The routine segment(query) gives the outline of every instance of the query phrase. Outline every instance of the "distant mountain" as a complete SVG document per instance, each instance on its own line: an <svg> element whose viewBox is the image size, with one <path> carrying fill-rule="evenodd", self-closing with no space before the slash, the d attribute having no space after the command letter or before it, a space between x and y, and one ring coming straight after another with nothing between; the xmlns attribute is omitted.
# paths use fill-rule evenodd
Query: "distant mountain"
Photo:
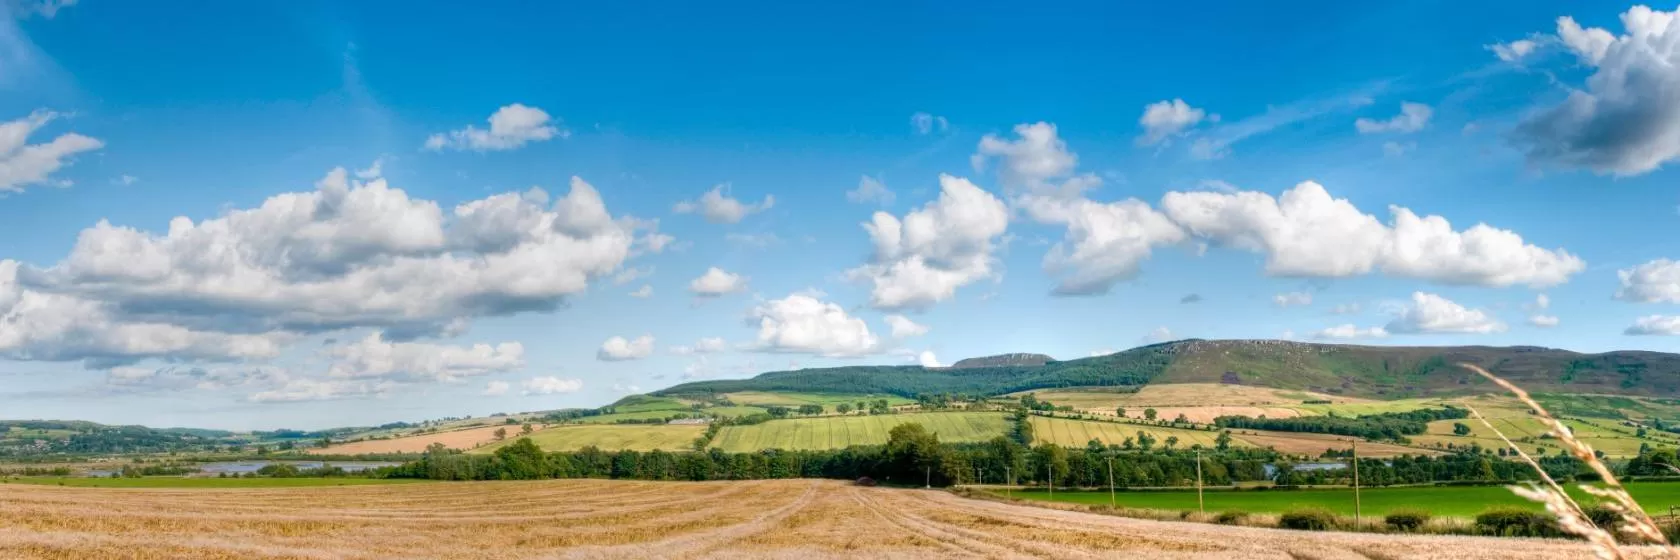
<svg viewBox="0 0 1680 560"><path fill-rule="evenodd" d="M956 362L949 367L954 368L1001 367L1014 366L1041 366L1053 361L1052 357L1043 354L1023 353L1013 353L963 359Z"/></svg>
<svg viewBox="0 0 1680 560"><path fill-rule="evenodd" d="M655 395L707 394L753 390L817 392L886 393L907 396L944 393L995 395L1025 390L1077 386L1142 385L1152 383L1222 383L1306 390L1352 396L1389 399L1483 393L1496 390L1492 384L1454 364L1476 364L1535 392L1615 394L1671 397L1680 396L1680 354L1643 351L1620 351L1592 354L1529 346L1507 347L1467 346L1415 347L1320 344L1273 340L1204 340L1192 339L1144 346L1104 356L1058 362L1035 354L1012 354L964 360L950 368L930 369L917 366L855 366L765 373L750 379L686 383L659 391Z"/></svg>

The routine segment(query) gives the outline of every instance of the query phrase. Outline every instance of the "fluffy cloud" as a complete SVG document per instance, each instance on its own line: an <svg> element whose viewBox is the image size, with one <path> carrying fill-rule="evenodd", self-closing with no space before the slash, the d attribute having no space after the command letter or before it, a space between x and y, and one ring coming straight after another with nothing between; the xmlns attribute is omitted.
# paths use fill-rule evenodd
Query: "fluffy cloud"
<svg viewBox="0 0 1680 560"><path fill-rule="evenodd" d="M76 154L101 148L104 144L100 140L74 133L65 133L45 143L27 144L28 138L36 131L58 117L58 113L47 111L36 111L21 119L0 123L0 193L22 191L28 186L48 183L51 175L63 167Z"/></svg>
<svg viewBox="0 0 1680 560"><path fill-rule="evenodd" d="M542 376L528 379L521 384L523 394L528 396L533 395L547 395L579 392L584 384L581 379L564 379L553 376Z"/></svg>
<svg viewBox="0 0 1680 560"><path fill-rule="evenodd" d="M161 367L145 367L123 366L114 367L106 371L106 389L119 392L176 391L193 389L214 391L235 388L270 388L282 386L292 377L284 369L268 366L226 365L206 366L168 365Z"/></svg>
<svg viewBox="0 0 1680 560"><path fill-rule="evenodd" d="M552 125L550 115L541 109L516 103L500 108L487 119L491 127L487 130L476 128L470 125L462 129L430 135L424 144L425 148L432 151L451 150L495 151L516 149L530 142L548 141L556 136L565 137L570 133Z"/></svg>
<svg viewBox="0 0 1680 560"><path fill-rule="evenodd" d="M1097 295L1107 293L1115 283L1134 278L1155 247L1185 241L1186 233L1166 216L1143 202L1134 199L1105 203L1079 198L1068 200L1028 194L1018 200L1030 217L1040 222L1066 225L1065 238L1051 247L1042 261L1045 272L1060 278L1052 293L1059 295Z"/></svg>
<svg viewBox="0 0 1680 560"><path fill-rule="evenodd" d="M1001 200L965 179L941 174L939 198L899 219L885 212L875 212L871 222L862 225L876 246L872 262L849 271L847 276L872 283L871 306L882 309L925 307L953 296L957 288L993 275L994 259L992 255L995 240L1005 232L1009 218L1008 209Z"/></svg>
<svg viewBox="0 0 1680 560"><path fill-rule="evenodd" d="M1680 303L1680 262L1664 259L1656 259L1631 268L1619 270L1620 287L1615 294L1615 298L1626 301L1644 303L1664 302L1669 303Z"/></svg>
<svg viewBox="0 0 1680 560"><path fill-rule="evenodd" d="M1521 39L1506 43L1490 45L1488 49L1494 52L1499 59L1506 62L1520 62L1530 54L1542 47L1542 42L1534 39Z"/></svg>
<svg viewBox="0 0 1680 560"><path fill-rule="evenodd" d="M908 318L902 315L892 314L884 317L884 321L889 325L891 336L896 339L925 335L930 329L925 325L919 324Z"/></svg>
<svg viewBox="0 0 1680 560"><path fill-rule="evenodd" d="M1362 329L1352 324L1344 324L1319 330L1313 336L1318 339L1345 339L1382 338L1388 336L1388 332L1382 327L1373 327Z"/></svg>
<svg viewBox="0 0 1680 560"><path fill-rule="evenodd" d="M877 179L866 175L861 178L857 187L846 192L847 200L854 203L863 203L876 202L883 206L889 206L895 201L896 195Z"/></svg>
<svg viewBox="0 0 1680 560"><path fill-rule="evenodd" d="M1360 118L1355 121L1355 127L1360 134L1367 134L1391 132L1396 133L1412 133L1423 129L1432 117L1433 111L1428 105L1411 102L1402 102L1400 114L1383 121L1364 118Z"/></svg>
<svg viewBox="0 0 1680 560"><path fill-rule="evenodd" d="M1218 114L1210 115L1203 109L1192 107L1181 99L1164 100L1146 106L1138 122L1145 132L1136 140L1138 145L1148 146L1158 144L1172 137L1177 136L1206 119L1216 123L1219 119Z"/></svg>
<svg viewBox="0 0 1680 560"><path fill-rule="evenodd" d="M1680 316L1649 315L1637 319L1634 325L1627 328L1624 333L1630 335L1680 335Z"/></svg>
<svg viewBox="0 0 1680 560"><path fill-rule="evenodd" d="M1626 34L1617 36L1601 28L1583 28L1570 17L1560 17L1557 22L1557 40L1593 71L1581 89L1572 89L1564 101L1528 117L1513 131L1512 141L1533 162L1591 169L1595 173L1628 176L1649 172L1680 155L1680 49L1673 48L1675 37L1680 36L1680 23L1671 12L1656 11L1644 6L1634 6L1620 16Z"/></svg>
<svg viewBox="0 0 1680 560"><path fill-rule="evenodd" d="M682 201L673 206L673 212L683 214L698 212L709 222L720 224L737 224L749 215L771 209L774 204L774 195L767 195L760 203L746 204L728 196L724 191L727 185L719 185L704 194L697 201Z"/></svg>
<svg viewBox="0 0 1680 560"><path fill-rule="evenodd" d="M841 306L803 294L792 294L782 299L764 302L752 311L752 317L759 329L756 344L757 351L800 353L831 357L859 356L876 352L880 347L880 339L870 332L864 320L849 316Z"/></svg>
<svg viewBox="0 0 1680 560"><path fill-rule="evenodd" d="M691 281L689 288L692 293L699 297L716 297L744 290L749 279L738 274L727 272L717 267L710 267L707 272Z"/></svg>
<svg viewBox="0 0 1680 560"><path fill-rule="evenodd" d="M504 381L489 381L482 393L485 396L501 396L507 394L511 387L509 383Z"/></svg>
<svg viewBox="0 0 1680 560"><path fill-rule="evenodd" d="M917 355L917 360L920 365L925 368L939 368L944 366L932 351L924 350Z"/></svg>
<svg viewBox="0 0 1680 560"><path fill-rule="evenodd" d="M1415 334L1446 333L1486 334L1506 331L1506 325L1482 311L1468 308L1435 294L1414 291L1411 304L1403 308L1398 315L1386 328L1389 332Z"/></svg>
<svg viewBox="0 0 1680 560"><path fill-rule="evenodd" d="M1453 284L1496 286L1523 284L1541 288L1561 284L1586 267L1584 261L1562 249L1548 250L1527 243L1516 233L1481 224L1456 232L1445 218L1437 216L1419 217L1409 209L1391 205L1392 224L1386 225L1342 199L1333 199L1323 186L1308 180L1276 198L1264 193L1169 192L1160 203L1167 216L1196 236L1216 244L1255 251L1267 255L1266 273L1291 277L1342 277L1368 273L1378 268L1390 275Z"/></svg>
<svg viewBox="0 0 1680 560"><path fill-rule="evenodd" d="M1542 314L1530 315L1528 319L1529 324L1537 327L1546 328L1554 327L1560 324L1559 318L1555 316Z"/></svg>
<svg viewBox="0 0 1680 560"><path fill-rule="evenodd" d="M279 346L301 334L364 327L379 329L391 340L461 332L473 318L558 309L564 298L584 291L591 281L614 273L627 259L636 221L611 217L592 186L574 177L570 193L545 209L549 196L539 189L462 203L447 214L434 202L414 199L378 178L365 182L354 180L340 167L318 183L316 191L278 194L256 208L230 210L220 217L196 222L183 216L172 220L165 234L101 223L82 231L70 254L53 267L41 268L0 260L0 354L14 359L119 362L151 357L171 359L242 359L274 356Z"/></svg>
<svg viewBox="0 0 1680 560"><path fill-rule="evenodd" d="M1311 293L1303 292L1291 292L1274 295L1273 302L1280 307L1303 306L1311 305L1313 301L1313 297Z"/></svg>
<svg viewBox="0 0 1680 560"><path fill-rule="evenodd" d="M926 135L937 131L941 133L948 131L948 120L942 116L937 116L924 112L916 112L910 118L910 123L914 131L920 135Z"/></svg>
<svg viewBox="0 0 1680 560"><path fill-rule="evenodd" d="M727 348L727 344L724 339L716 337L706 337L700 339L694 346L674 346L670 348L670 352L678 355L705 354L723 351Z"/></svg>
<svg viewBox="0 0 1680 560"><path fill-rule="evenodd" d="M636 290L629 293L630 296L638 298L647 298L653 296L653 288L649 285L644 284L643 286Z"/></svg>
<svg viewBox="0 0 1680 560"><path fill-rule="evenodd" d="M634 360L648 357L653 353L655 341L651 335L643 335L633 340L627 339L621 336L614 336L605 341L597 352L597 359L604 361L621 361Z"/></svg>
<svg viewBox="0 0 1680 560"><path fill-rule="evenodd" d="M1069 176L1077 166L1077 156L1068 150L1065 141L1059 138L1056 125L1045 122L1016 125L1013 129L1018 138L1012 142L989 133L984 136L971 160L977 170L982 168L989 159L996 158L1002 161L998 173L1003 183L1012 188L1045 189L1049 180ZM1076 183L1075 188L1082 186Z"/></svg>
<svg viewBox="0 0 1680 560"><path fill-rule="evenodd" d="M460 378L517 370L524 367L523 346L518 342L507 342L496 345L478 344L469 347L411 342L389 342L376 331L357 342L330 347L326 353L335 360L328 370L328 376L334 378L376 378L400 381L454 381Z"/></svg>

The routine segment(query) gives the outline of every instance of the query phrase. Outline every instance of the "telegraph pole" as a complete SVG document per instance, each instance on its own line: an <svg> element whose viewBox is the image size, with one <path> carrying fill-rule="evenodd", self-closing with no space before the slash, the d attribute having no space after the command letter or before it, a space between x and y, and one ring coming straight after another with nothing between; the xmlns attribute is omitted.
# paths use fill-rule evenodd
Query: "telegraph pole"
<svg viewBox="0 0 1680 560"><path fill-rule="evenodd" d="M1357 439L1355 439L1352 444L1353 473L1354 491L1356 518L1356 526L1361 525L1361 511L1359 487L1359 470L1357 452Z"/></svg>
<svg viewBox="0 0 1680 560"><path fill-rule="evenodd" d="M1053 467L1049 460L1046 461L1047 475L1047 486L1049 493L1049 499L1053 501L1054 484L1053 477Z"/></svg>
<svg viewBox="0 0 1680 560"><path fill-rule="evenodd" d="M1010 471L1010 467L1005 467L1006 473L1006 497L1013 499L1012 498L1012 487L1014 484L1014 480Z"/></svg>
<svg viewBox="0 0 1680 560"><path fill-rule="evenodd" d="M1203 499L1203 482L1201 458L1201 451L1197 449L1196 456L1197 490L1198 494L1198 506L1201 513L1205 514L1205 503Z"/></svg>
<svg viewBox="0 0 1680 560"><path fill-rule="evenodd" d="M931 487L931 467L926 467L925 480L925 488L930 489Z"/></svg>
<svg viewBox="0 0 1680 560"><path fill-rule="evenodd" d="M1111 508L1117 507L1115 493L1112 458L1108 458L1108 475L1110 490L1111 504Z"/></svg>

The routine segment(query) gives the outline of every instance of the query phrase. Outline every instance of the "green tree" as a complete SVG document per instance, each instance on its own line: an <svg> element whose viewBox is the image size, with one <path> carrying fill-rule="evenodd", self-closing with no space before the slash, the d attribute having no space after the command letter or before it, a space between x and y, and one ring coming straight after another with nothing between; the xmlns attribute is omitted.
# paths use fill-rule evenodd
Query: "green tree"
<svg viewBox="0 0 1680 560"><path fill-rule="evenodd" d="M1146 419L1152 421L1157 418L1157 411L1153 408L1146 408L1144 411L1144 415Z"/></svg>
<svg viewBox="0 0 1680 560"><path fill-rule="evenodd" d="M1460 422L1455 422L1453 425L1453 434L1460 436L1466 436L1471 434L1472 430L1468 425Z"/></svg>
<svg viewBox="0 0 1680 560"><path fill-rule="evenodd" d="M1215 441L1216 449L1222 451L1229 450L1232 439L1229 430L1224 430L1217 436Z"/></svg>
<svg viewBox="0 0 1680 560"><path fill-rule="evenodd" d="M1141 430L1137 432L1137 443L1139 448L1144 451L1149 451L1157 441L1155 437L1148 433Z"/></svg>
<svg viewBox="0 0 1680 560"><path fill-rule="evenodd" d="M1175 447L1179 441L1178 436L1170 436L1164 441L1166 449L1171 449Z"/></svg>
<svg viewBox="0 0 1680 560"><path fill-rule="evenodd" d="M1117 407L1115 410L1117 416L1122 418L1126 416L1126 412L1124 407Z"/></svg>
<svg viewBox="0 0 1680 560"><path fill-rule="evenodd" d="M956 473L946 473L948 449L940 444L937 436L918 423L904 423L896 426L889 431L889 438L883 453L890 472L900 481L924 481L929 484L948 485Z"/></svg>
<svg viewBox="0 0 1680 560"><path fill-rule="evenodd" d="M525 423L522 427L521 432L522 435L530 435L534 430L533 426L529 423Z"/></svg>
<svg viewBox="0 0 1680 560"><path fill-rule="evenodd" d="M1069 473L1069 461L1066 449L1057 445L1046 443L1033 448L1032 460L1033 478L1046 477L1047 484L1058 485L1065 481Z"/></svg>
<svg viewBox="0 0 1680 560"><path fill-rule="evenodd" d="M851 404L847 403L841 403L835 407L837 412L843 415L848 414L852 411L853 408Z"/></svg>
<svg viewBox="0 0 1680 560"><path fill-rule="evenodd" d="M505 427L503 428L499 428L493 432L493 436L495 440L500 441L504 440L507 435L507 431Z"/></svg>

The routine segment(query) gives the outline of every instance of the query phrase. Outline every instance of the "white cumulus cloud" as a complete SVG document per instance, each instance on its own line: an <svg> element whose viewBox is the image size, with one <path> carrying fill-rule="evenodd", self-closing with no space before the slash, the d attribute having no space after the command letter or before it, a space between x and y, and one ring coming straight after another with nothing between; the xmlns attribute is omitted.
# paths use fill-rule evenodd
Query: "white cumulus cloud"
<svg viewBox="0 0 1680 560"><path fill-rule="evenodd" d="M523 394L528 396L535 395L546 395L572 393L580 391L583 386L583 381L579 379L564 379L554 376L538 376L526 380L521 384Z"/></svg>
<svg viewBox="0 0 1680 560"><path fill-rule="evenodd" d="M1615 295L1616 299L1640 303L1680 303L1680 262L1667 259L1656 259L1631 268L1618 270L1620 285Z"/></svg>
<svg viewBox="0 0 1680 560"><path fill-rule="evenodd" d="M704 194L696 201L682 201L673 206L673 212L680 214L698 213L710 223L725 224L739 223L748 215L765 211L773 207L775 199L773 195L766 195L764 199L757 203L743 203L739 200L732 198L725 192L727 185L718 185Z"/></svg>
<svg viewBox="0 0 1680 560"><path fill-rule="evenodd" d="M942 133L946 132L949 127L949 123L946 117L933 115L925 112L918 112L911 115L910 122L913 130L920 135L927 135L936 131Z"/></svg>
<svg viewBox="0 0 1680 560"><path fill-rule="evenodd" d="M640 359L650 356L654 350L655 339L650 335L643 335L631 340L621 336L613 336L603 343L597 353L597 359L604 361L623 361Z"/></svg>
<svg viewBox="0 0 1680 560"><path fill-rule="evenodd" d="M716 297L741 291L746 288L748 278L734 273L727 272L717 267L710 267L705 273L690 282L689 288L692 293L699 297Z"/></svg>
<svg viewBox="0 0 1680 560"><path fill-rule="evenodd" d="M1585 261L1562 249L1549 250L1525 242L1517 233L1482 224L1457 232L1446 219L1438 216L1421 217L1404 207L1390 206L1391 223L1386 225L1344 199L1334 199L1323 186L1308 180L1276 197L1263 193L1169 192L1160 203L1167 216L1197 237L1219 245L1254 251L1266 255L1267 274L1290 277L1341 277L1365 274L1379 268L1388 275L1459 285L1506 286L1522 284L1538 288L1558 285L1585 269Z"/></svg>
<svg viewBox="0 0 1680 560"><path fill-rule="evenodd" d="M1145 146L1158 144L1181 134L1206 119L1213 123L1219 120L1218 114L1209 115L1205 110L1193 107L1181 99L1176 99L1165 100L1147 105L1138 122L1145 132L1136 140L1137 144Z"/></svg>
<svg viewBox="0 0 1680 560"><path fill-rule="evenodd" d="M377 331L356 342L329 347L327 352L334 360L328 370L329 378L385 378L399 380L426 380L453 381L461 378L515 370L524 367L523 346L518 342L507 342L496 345L478 344L469 347L415 342L393 342L385 340Z"/></svg>
<svg viewBox="0 0 1680 560"><path fill-rule="evenodd" d="M1680 49L1673 48L1680 33L1680 22L1675 15L1636 4L1620 16L1624 34L1617 35L1603 28L1583 28L1571 16L1557 18L1556 41L1575 54L1580 63L1594 70L1581 87L1564 86L1570 91L1561 103L1536 112L1518 125L1510 136L1531 162L1574 168L1586 168L1600 174L1627 176L1645 174L1680 156Z"/></svg>
<svg viewBox="0 0 1680 560"><path fill-rule="evenodd" d="M438 151L446 149L457 150L488 151L513 150L531 142L547 141L557 136L565 138L568 132L555 126L550 115L538 108L516 103L500 108L488 118L489 129L480 129L470 125L461 129L430 135L424 145L427 150Z"/></svg>
<svg viewBox="0 0 1680 560"><path fill-rule="evenodd" d="M503 381L489 381L482 393L485 396L501 396L507 394L511 388L510 383Z"/></svg>
<svg viewBox="0 0 1680 560"><path fill-rule="evenodd" d="M959 287L994 275L994 243L1007 230L1009 211L1001 200L965 179L941 174L939 199L905 215L902 220L885 212L875 212L871 222L863 224L876 248L871 263L848 271L848 276L871 283L871 306L882 309L920 308L951 298Z"/></svg>
<svg viewBox="0 0 1680 560"><path fill-rule="evenodd" d="M758 351L800 353L831 357L858 356L877 352L882 344L879 338L870 332L865 321L851 316L839 305L823 301L806 294L792 294L784 298L762 303L753 310L751 317L759 329L755 347Z"/></svg>
<svg viewBox="0 0 1680 560"><path fill-rule="evenodd" d="M1403 308L1393 321L1385 327L1390 332L1412 334L1454 333L1467 334L1484 334L1502 332L1508 329L1506 325L1481 310L1468 308L1438 295L1424 292L1413 292L1411 304Z"/></svg>

